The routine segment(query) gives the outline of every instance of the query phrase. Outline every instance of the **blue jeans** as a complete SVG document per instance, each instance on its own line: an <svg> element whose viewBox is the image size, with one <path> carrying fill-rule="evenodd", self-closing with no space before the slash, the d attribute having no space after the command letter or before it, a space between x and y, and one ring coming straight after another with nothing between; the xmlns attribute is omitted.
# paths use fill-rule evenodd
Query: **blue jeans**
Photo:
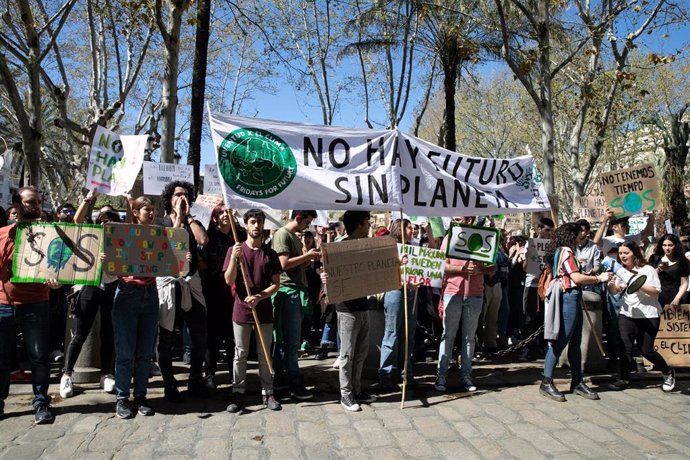
<svg viewBox="0 0 690 460"><path fill-rule="evenodd" d="M301 301L299 293L293 293L289 295L285 294L281 303L281 307L283 308L281 330L283 339L281 343L274 343L272 357L275 379L282 383L286 383L292 386L302 384L298 361L298 354L301 338L301 326L303 317Z"/></svg>
<svg viewBox="0 0 690 460"><path fill-rule="evenodd" d="M583 314L581 304L581 291L578 289L574 289L561 294L561 323L557 341L550 341L545 358L543 375L547 378L553 378L553 374L563 349L568 345L568 359L571 371L571 386L575 386L582 382L581 355L581 346L583 322Z"/></svg>
<svg viewBox="0 0 690 460"><path fill-rule="evenodd" d="M0 304L0 407L4 407L4 400L8 397L10 384L10 369L17 333L22 332L31 364L32 384L34 396L32 406L36 409L40 403L50 403L48 391L50 376L50 365L49 361L50 345L50 306L48 301L17 305Z"/></svg>
<svg viewBox="0 0 690 460"><path fill-rule="evenodd" d="M134 397L146 396L151 361L158 327L159 309L158 292L155 284L144 286L131 285L120 282L116 291L112 314L116 354L115 375L116 399L128 399L130 394L130 385L133 375L134 379Z"/></svg>
<svg viewBox="0 0 690 460"><path fill-rule="evenodd" d="M392 378L393 368L397 368L401 375L404 371L405 349L404 345L405 323L405 313L403 309L404 296L401 288L397 290L386 292L384 296L385 326L384 336L382 340L381 348L379 378ZM407 372L408 378L412 378L412 362L411 358L414 347L414 336L416 327L417 311L414 305L414 289L408 289L407 296L408 326L408 341Z"/></svg>
<svg viewBox="0 0 690 460"><path fill-rule="evenodd" d="M460 353L461 361L461 378L469 377L472 370L472 361L475 345L475 335L482 306L483 299L481 296L465 297L461 295L443 295L443 331L439 348L438 376L443 377L447 374L449 359L452 352L456 334L460 326L462 336Z"/></svg>
<svg viewBox="0 0 690 460"><path fill-rule="evenodd" d="M620 332L619 328L620 304L622 294L613 294L607 291L607 305L609 316L609 320L608 327L606 331L607 335L607 349L609 360L615 362L618 358L619 354L618 352L621 346Z"/></svg>

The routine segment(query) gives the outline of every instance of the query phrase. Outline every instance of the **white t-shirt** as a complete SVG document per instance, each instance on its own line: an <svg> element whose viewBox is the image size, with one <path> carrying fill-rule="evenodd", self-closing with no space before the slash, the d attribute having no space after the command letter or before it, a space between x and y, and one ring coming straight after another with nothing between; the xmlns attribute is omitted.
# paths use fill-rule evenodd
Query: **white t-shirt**
<svg viewBox="0 0 690 460"><path fill-rule="evenodd" d="M613 235L609 236L604 236L602 239L602 256L606 257L611 249L620 246L622 243L630 241L634 242L640 246L641 240L641 234L630 234L632 235L627 235L623 238L619 238Z"/></svg>
<svg viewBox="0 0 690 460"><path fill-rule="evenodd" d="M621 300L621 307L620 314L630 318L658 318L661 311L661 308L658 300L658 296L651 296L645 293L641 289L632 294L627 293L622 295ZM645 265L636 271L640 274L646 275L647 279L645 283L654 287L660 292L661 286L658 275L655 269L649 265Z"/></svg>

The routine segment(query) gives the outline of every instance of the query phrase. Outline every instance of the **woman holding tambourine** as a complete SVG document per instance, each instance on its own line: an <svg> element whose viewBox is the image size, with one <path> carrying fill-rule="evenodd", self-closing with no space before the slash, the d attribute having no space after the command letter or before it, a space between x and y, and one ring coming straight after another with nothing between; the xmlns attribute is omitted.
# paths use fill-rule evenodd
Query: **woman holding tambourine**
<svg viewBox="0 0 690 460"><path fill-rule="evenodd" d="M609 385L609 389L616 391L623 390L629 386L631 369L634 364L633 357L633 347L636 340L644 357L654 364L655 368L664 374L662 390L666 392L671 391L675 388L675 373L654 349L654 342L659 326L659 315L662 309L658 299L662 289L658 273L651 265L647 265L640 248L635 242L624 242L618 249L618 260L625 269L646 276L646 281L639 289L632 293L625 291L625 285L616 277L608 286L609 291L613 293L622 293L619 324L620 340L620 379Z"/></svg>

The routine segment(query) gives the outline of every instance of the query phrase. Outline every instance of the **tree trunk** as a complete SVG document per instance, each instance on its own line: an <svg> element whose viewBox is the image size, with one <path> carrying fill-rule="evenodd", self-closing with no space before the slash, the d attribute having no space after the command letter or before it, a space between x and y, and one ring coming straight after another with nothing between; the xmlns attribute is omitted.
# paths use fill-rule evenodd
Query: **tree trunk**
<svg viewBox="0 0 690 460"><path fill-rule="evenodd" d="M453 37L450 41L455 42L446 45L446 49L442 51L441 56L443 71L443 81L445 102L444 119L444 126L445 134L444 147L451 151L456 151L456 134L455 111L455 95L456 91L458 67L456 58L457 52L457 39Z"/></svg>
<svg viewBox="0 0 690 460"><path fill-rule="evenodd" d="M199 176L200 172L202 128L204 116L204 105L208 47L210 31L210 14L211 0L197 0L198 11L197 16L198 22L196 31L195 54L193 67L190 123L189 146L187 164L193 165L194 171L194 180L197 191L200 183Z"/></svg>
<svg viewBox="0 0 690 460"><path fill-rule="evenodd" d="M545 190L547 194L555 194L554 167L555 163L554 146L554 127L552 101L551 82L550 41L550 25L549 0L539 0L538 5L538 40L541 50L539 54L539 64L540 74L539 85L540 105L539 109L541 117L543 164L543 169L542 173Z"/></svg>
<svg viewBox="0 0 690 460"><path fill-rule="evenodd" d="M165 46L164 59L165 63L162 90L162 101L161 108L162 118L161 141L161 150L160 161L166 163L172 163L174 158L176 129L176 113L178 102L179 49L179 42L181 30L181 22L184 8L172 3L170 7L168 22L164 38Z"/></svg>
<svg viewBox="0 0 690 460"><path fill-rule="evenodd" d="M663 207L669 212L674 225L684 227L688 221L687 206L684 192L685 180L685 168L689 151L688 143L690 128L690 124L679 122L685 108L679 112L667 117L667 132L664 136L664 143L665 163L662 176L661 187L663 191L664 199Z"/></svg>

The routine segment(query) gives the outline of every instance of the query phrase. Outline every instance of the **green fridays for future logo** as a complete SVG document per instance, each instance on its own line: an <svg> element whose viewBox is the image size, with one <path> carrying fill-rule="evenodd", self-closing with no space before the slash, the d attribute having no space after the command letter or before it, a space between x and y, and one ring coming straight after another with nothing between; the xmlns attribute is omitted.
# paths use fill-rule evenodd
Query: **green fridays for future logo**
<svg viewBox="0 0 690 460"><path fill-rule="evenodd" d="M221 176L232 190L240 195L251 198L267 198L275 196L287 188L294 178L297 171L297 164L293 153L290 148L280 137L259 128L240 128L228 134L225 139L221 142L218 153L218 162Z"/></svg>

